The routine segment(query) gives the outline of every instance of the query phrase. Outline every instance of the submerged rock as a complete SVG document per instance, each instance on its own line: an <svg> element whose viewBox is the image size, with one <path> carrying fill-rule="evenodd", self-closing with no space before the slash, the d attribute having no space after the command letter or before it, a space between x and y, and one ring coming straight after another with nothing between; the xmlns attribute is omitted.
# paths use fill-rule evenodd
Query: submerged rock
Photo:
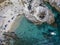
<svg viewBox="0 0 60 45"><path fill-rule="evenodd" d="M6 32L2 35L5 35L5 37L9 37L15 39L19 39L15 33L13 32Z"/></svg>

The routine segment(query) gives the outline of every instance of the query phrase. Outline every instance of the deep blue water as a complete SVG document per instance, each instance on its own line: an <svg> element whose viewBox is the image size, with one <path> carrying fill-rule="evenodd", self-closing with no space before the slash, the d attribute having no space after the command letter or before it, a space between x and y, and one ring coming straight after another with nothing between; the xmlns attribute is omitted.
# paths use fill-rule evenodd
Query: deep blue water
<svg viewBox="0 0 60 45"><path fill-rule="evenodd" d="M44 23L41 25L35 25L29 21L24 17L23 18L19 25L19 26L16 30L15 32L19 38L20 39L17 39L14 45L60 45L60 16L59 18L60 13L53 7L51 7L51 5L47 3L45 4L47 5L50 10L51 8L51 10L54 14L55 18L55 22L57 25L57 27L55 27L46 23ZM56 33L56 35L52 35L49 33L54 32Z"/></svg>

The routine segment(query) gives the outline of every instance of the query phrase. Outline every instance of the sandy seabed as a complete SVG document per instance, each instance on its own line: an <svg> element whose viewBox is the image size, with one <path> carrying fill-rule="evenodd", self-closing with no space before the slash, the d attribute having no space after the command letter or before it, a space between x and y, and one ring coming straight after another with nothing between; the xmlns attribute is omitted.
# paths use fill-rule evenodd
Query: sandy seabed
<svg viewBox="0 0 60 45"><path fill-rule="evenodd" d="M21 21L23 17L22 15L20 16L18 16L14 21L12 24L10 29L9 32L14 32L18 26L19 26Z"/></svg>

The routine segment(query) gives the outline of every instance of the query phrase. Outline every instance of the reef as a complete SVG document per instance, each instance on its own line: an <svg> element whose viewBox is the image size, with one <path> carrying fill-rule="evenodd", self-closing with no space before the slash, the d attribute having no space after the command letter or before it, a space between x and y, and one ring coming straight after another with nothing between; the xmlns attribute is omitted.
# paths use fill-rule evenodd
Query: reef
<svg viewBox="0 0 60 45"><path fill-rule="evenodd" d="M46 45L44 44L49 45L60 45L60 0L0 0L0 45L10 45L10 40L14 40L15 42L15 44L13 45L26 45L24 44L29 45ZM21 22L20 21L21 25L19 27L19 31L17 32L16 30L17 34L18 32L21 37L18 37L16 33L15 35L15 32L9 32L12 26L16 19L21 16L22 14L23 18ZM17 42L21 44L16 44ZM20 42L18 42L19 39Z"/></svg>

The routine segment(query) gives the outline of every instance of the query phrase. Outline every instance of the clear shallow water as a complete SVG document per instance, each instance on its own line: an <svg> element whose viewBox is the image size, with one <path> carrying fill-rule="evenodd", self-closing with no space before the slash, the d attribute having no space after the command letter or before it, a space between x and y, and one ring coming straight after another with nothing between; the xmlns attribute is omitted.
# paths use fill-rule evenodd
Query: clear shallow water
<svg viewBox="0 0 60 45"><path fill-rule="evenodd" d="M46 24L38 25L34 25L34 24L30 22L24 17L23 18L19 25L19 26L16 30L15 32L19 38L19 39L16 40L14 45L60 45L60 21L58 17L59 17L58 14L60 15L59 12L52 7L50 5L46 4L49 8L49 9L53 10L52 11L55 15L56 22L58 26L56 27L54 27L50 25L45 23ZM57 34L56 35L52 35L49 33L53 32Z"/></svg>

